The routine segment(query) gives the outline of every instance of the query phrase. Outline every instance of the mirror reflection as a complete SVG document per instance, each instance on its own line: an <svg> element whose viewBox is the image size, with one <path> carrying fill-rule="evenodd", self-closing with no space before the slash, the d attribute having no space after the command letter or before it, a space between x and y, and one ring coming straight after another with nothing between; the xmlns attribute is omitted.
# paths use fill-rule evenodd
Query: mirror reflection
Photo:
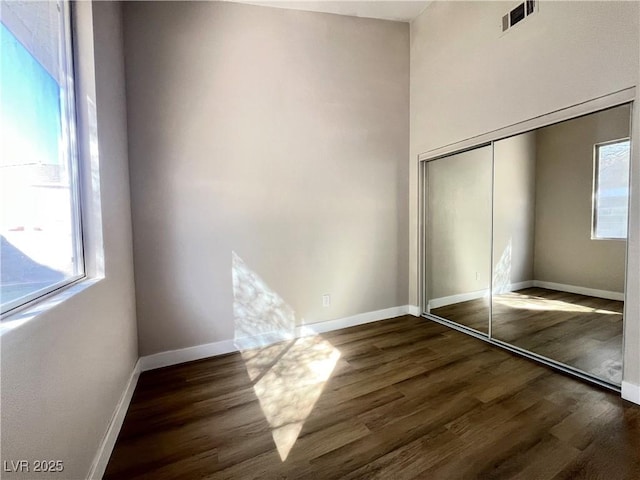
<svg viewBox="0 0 640 480"><path fill-rule="evenodd" d="M627 215L629 188L630 105L623 105L499 141L494 143L494 199L492 337L576 368L615 384L621 383L622 363L622 320L626 257Z"/></svg>
<svg viewBox="0 0 640 480"><path fill-rule="evenodd" d="M491 207L492 147L490 145L429 162L427 166L427 241L426 261L429 266L427 274L427 312L452 321L488 335L490 308L491 248Z"/></svg>
<svg viewBox="0 0 640 480"><path fill-rule="evenodd" d="M425 162L425 305L427 313L487 335L490 340L506 343L574 368L612 384L621 384L623 319L630 167L630 105L626 104L497 141L490 145Z"/></svg>

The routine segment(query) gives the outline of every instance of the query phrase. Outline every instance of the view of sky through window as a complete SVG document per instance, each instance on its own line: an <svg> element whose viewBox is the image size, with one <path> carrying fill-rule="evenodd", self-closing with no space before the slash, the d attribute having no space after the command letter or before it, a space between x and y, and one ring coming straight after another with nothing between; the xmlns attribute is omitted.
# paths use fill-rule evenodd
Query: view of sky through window
<svg viewBox="0 0 640 480"><path fill-rule="evenodd" d="M0 25L0 127L2 135L0 150L0 233L1 237L0 264L0 295L3 311L31 298L79 274L81 267L77 258L74 198L68 142L65 136L64 87L55 77L65 78L60 45L50 45L51 42L61 42L62 35L24 35L25 43L5 22L5 14L11 20L12 11L5 12L3 4L2 21ZM16 25L28 24L31 17L41 22L58 17L60 11L55 2L44 5L40 3L25 4L25 9L16 13L21 16ZM52 21L49 30L58 29L62 22ZM27 10L31 6L47 10Z"/></svg>

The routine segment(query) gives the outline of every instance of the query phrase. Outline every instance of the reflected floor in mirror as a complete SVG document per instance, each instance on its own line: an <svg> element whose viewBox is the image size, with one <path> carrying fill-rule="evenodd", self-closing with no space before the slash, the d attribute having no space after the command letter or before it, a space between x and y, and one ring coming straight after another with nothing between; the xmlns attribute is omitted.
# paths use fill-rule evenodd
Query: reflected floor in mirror
<svg viewBox="0 0 640 480"><path fill-rule="evenodd" d="M494 296L492 337L576 368L615 384L621 384L622 364L622 320L623 302L539 288L530 288ZM434 309L431 313L477 330L486 329L486 311L489 299L483 298Z"/></svg>
<svg viewBox="0 0 640 480"><path fill-rule="evenodd" d="M489 296L481 298L430 309L430 313L439 317L488 335L488 327L490 315L490 307Z"/></svg>
<svg viewBox="0 0 640 480"><path fill-rule="evenodd" d="M531 288L515 292L505 293L494 297L492 334L495 339L501 340L579 369L613 383L620 384L622 379L622 343L623 325L622 320L623 302L539 288Z"/></svg>

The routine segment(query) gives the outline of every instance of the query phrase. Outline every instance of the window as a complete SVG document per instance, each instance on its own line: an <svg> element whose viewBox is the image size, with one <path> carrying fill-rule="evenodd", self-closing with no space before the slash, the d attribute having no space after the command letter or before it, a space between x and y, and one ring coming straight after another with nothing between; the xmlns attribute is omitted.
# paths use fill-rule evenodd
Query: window
<svg viewBox="0 0 640 480"><path fill-rule="evenodd" d="M66 285L84 276L75 133L75 115L71 41L70 8L68 2L3 2L0 17L0 134L2 138L0 149L0 293L1 313L5 313Z"/></svg>
<svg viewBox="0 0 640 480"><path fill-rule="evenodd" d="M627 239L627 225L629 190L630 151L630 140L624 140L598 144L595 148L592 237L594 239Z"/></svg>

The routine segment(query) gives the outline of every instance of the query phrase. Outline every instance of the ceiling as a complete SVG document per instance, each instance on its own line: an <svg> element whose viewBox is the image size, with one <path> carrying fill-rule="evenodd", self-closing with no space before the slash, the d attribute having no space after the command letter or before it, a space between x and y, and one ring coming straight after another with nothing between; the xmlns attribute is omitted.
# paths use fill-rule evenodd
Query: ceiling
<svg viewBox="0 0 640 480"><path fill-rule="evenodd" d="M279 1L273 0L225 0L241 3L264 6L330 13L352 16L409 22L419 15L432 0L382 0L356 1L344 0L340 1L332 0Z"/></svg>

